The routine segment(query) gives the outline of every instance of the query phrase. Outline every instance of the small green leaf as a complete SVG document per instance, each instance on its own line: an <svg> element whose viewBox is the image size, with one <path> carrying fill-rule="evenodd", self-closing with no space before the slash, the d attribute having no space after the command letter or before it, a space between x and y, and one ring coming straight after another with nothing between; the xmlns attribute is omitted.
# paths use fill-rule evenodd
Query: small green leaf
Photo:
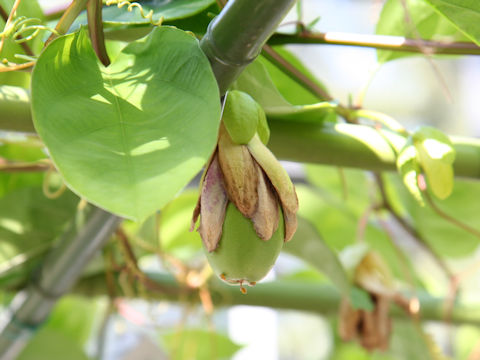
<svg viewBox="0 0 480 360"><path fill-rule="evenodd" d="M197 329L185 329L181 331L163 335L162 342L168 351L170 360L178 360L191 359L200 360L223 359L230 359L242 346L235 343L226 336L216 332Z"/></svg>
<svg viewBox="0 0 480 360"><path fill-rule="evenodd" d="M418 156L418 153L411 137L409 137L405 145L399 153L397 159L396 163L397 169L402 179L404 184L410 193L421 206L425 205L423 198L422 192L419 187L417 178L420 173L420 168Z"/></svg>
<svg viewBox="0 0 480 360"><path fill-rule="evenodd" d="M480 21L480 2L477 0L425 0L429 3L441 14L447 18L452 23L470 39L480 46L480 29L479 25Z"/></svg>
<svg viewBox="0 0 480 360"><path fill-rule="evenodd" d="M227 93L222 119L231 138L236 144L248 144L257 131L257 129L261 115L260 111L263 111L255 100L251 96L244 92L235 90L232 90Z"/></svg>
<svg viewBox="0 0 480 360"><path fill-rule="evenodd" d="M284 245L283 250L305 261L329 277L333 284L341 291L347 297L350 291L350 284L344 269L337 256L324 241L313 225L308 221L298 216L298 225L296 233L291 240Z"/></svg>
<svg viewBox="0 0 480 360"><path fill-rule="evenodd" d="M57 39L48 46L37 61L32 78L32 104L35 127L48 149L53 161L69 186L91 202L114 213L139 220L144 219L172 199L204 165L216 145L220 116L220 105L218 87L209 63L194 37L178 29L167 27L154 28L147 37L127 45L107 69L99 64L84 30Z"/></svg>
<svg viewBox="0 0 480 360"><path fill-rule="evenodd" d="M454 184L454 177L453 164L455 157L455 151L451 142L447 136L437 129L429 127L422 127L413 133L413 142L417 151L419 163L426 175L427 180L434 195L441 199L447 198L452 192Z"/></svg>

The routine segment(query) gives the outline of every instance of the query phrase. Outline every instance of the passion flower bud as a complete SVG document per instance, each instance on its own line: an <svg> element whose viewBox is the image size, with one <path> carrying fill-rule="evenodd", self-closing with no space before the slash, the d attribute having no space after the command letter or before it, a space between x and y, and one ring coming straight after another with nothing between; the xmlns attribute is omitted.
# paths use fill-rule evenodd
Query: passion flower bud
<svg viewBox="0 0 480 360"><path fill-rule="evenodd" d="M200 215L199 232L211 266L220 278L230 284L239 284L244 293L243 284L252 285L265 276L272 267L279 254L284 241L290 240L297 228L296 213L298 209L298 201L294 187L286 172L274 156L264 145L256 133L246 145L235 143L222 123L220 128L218 145L205 171L201 186L201 193L192 220L192 229Z"/></svg>

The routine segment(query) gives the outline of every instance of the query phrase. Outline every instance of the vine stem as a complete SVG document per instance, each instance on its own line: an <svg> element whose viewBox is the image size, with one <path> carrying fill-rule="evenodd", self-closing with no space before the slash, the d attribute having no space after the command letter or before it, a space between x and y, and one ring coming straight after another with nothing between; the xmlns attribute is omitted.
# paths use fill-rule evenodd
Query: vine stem
<svg viewBox="0 0 480 360"><path fill-rule="evenodd" d="M360 34L341 32L334 32L316 33L304 31L297 34L290 35L277 33L272 36L268 42L269 45L300 44L316 44L337 45L373 48L384 50L399 51L424 54L426 52L431 55L437 54L456 55L480 55L480 47L473 43L467 42L445 42L407 38L398 36Z"/></svg>
<svg viewBox="0 0 480 360"><path fill-rule="evenodd" d="M5 72L15 71L24 70L32 67L35 65L35 61L30 61L32 62L29 62L21 64L12 64L8 63L7 66L4 66L0 67L0 73Z"/></svg>

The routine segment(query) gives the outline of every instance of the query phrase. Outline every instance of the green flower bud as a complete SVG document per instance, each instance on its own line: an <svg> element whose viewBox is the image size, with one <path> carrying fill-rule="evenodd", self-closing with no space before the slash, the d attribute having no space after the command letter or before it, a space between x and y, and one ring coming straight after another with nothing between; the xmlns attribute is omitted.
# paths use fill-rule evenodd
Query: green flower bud
<svg viewBox="0 0 480 360"><path fill-rule="evenodd" d="M269 131L264 111L261 107L251 96L244 92L235 90L232 90L227 93L222 119L226 129L234 143L239 144L247 144L258 131L261 135L263 140L268 141Z"/></svg>
<svg viewBox="0 0 480 360"><path fill-rule="evenodd" d="M223 124L220 128L218 146L207 166L201 185L201 193L192 218L192 231L199 216L200 224L198 228L209 262L220 278L230 284L238 284L244 293L243 283L252 285L266 275L273 265L280 252L283 242L291 239L297 227L296 213L298 209L298 202L295 189L286 172L270 151L265 146L257 135L253 136L247 145L240 145L234 142Z"/></svg>

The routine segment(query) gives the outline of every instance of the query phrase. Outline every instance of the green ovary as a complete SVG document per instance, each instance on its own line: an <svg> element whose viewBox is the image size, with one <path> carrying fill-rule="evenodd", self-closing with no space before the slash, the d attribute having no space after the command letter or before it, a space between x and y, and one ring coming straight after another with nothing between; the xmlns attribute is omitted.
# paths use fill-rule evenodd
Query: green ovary
<svg viewBox="0 0 480 360"><path fill-rule="evenodd" d="M254 229L252 221L242 215L232 202L227 207L222 236L217 249L212 252L207 252L207 258L215 273L228 283L241 285L243 283L247 284L256 282L262 279L269 271L273 266L281 250L284 240L284 221L281 213L278 228L270 239L267 242L259 238Z"/></svg>

